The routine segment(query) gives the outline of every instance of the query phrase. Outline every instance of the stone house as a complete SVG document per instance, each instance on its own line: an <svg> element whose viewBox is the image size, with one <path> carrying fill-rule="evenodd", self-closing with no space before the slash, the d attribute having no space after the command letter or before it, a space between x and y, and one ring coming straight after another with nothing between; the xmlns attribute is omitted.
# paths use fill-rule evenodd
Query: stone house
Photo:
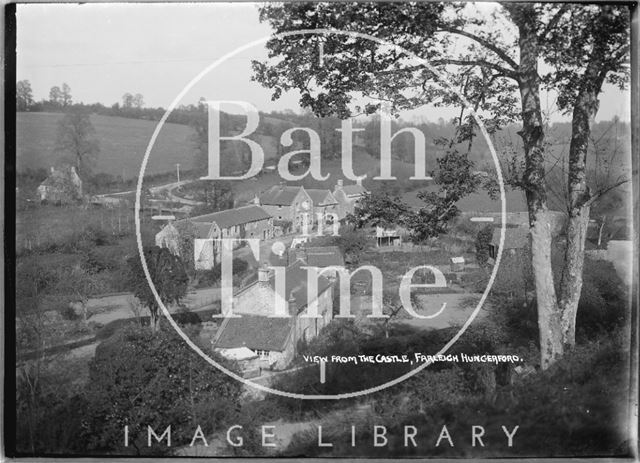
<svg viewBox="0 0 640 463"><path fill-rule="evenodd" d="M262 369L284 369L291 363L301 345L316 337L322 328L331 322L333 311L333 284L330 279L319 275L316 291L308 297L307 273L301 268L306 264L300 260L285 269L283 295L276 292L276 277L265 268L258 269L258 280L235 294L233 302L233 313L241 317L224 319L212 342L213 348L222 354L224 349L234 349L245 347L256 353L260 359ZM276 316L276 296L284 298L284 305L289 316ZM309 303L316 306L319 317L310 318L302 317L307 311Z"/></svg>
<svg viewBox="0 0 640 463"><path fill-rule="evenodd" d="M41 202L48 202L56 204L70 204L83 200L82 186L82 182L74 166L63 166L58 168L52 167L51 166L49 176L36 188Z"/></svg>
<svg viewBox="0 0 640 463"><path fill-rule="evenodd" d="M342 219L346 217L349 213L353 213L355 207L358 203L368 192L362 185L360 181L352 185L344 185L343 180L340 179L334 188L333 195L338 202L339 217Z"/></svg>
<svg viewBox="0 0 640 463"><path fill-rule="evenodd" d="M193 250L195 268L199 270L210 269L219 261L220 244L210 240L225 238L254 238L264 240L271 239L274 235L273 219L261 206L250 205L190 218L167 224L156 236L156 245L169 248L173 252L179 255L179 239L184 235L194 240Z"/></svg>
<svg viewBox="0 0 640 463"><path fill-rule="evenodd" d="M254 199L254 203L260 206L278 222L287 221L291 223L293 232L300 232L305 219L304 213L308 215L308 219L311 229L313 225L313 212L314 206L313 201L303 186L288 186L282 183L281 184L272 186Z"/></svg>
<svg viewBox="0 0 640 463"><path fill-rule="evenodd" d="M339 212L339 204L337 200L330 190L320 189L306 189L306 191L311 198L313 205L313 218L316 222L318 217L324 217L323 224L332 224L334 218L332 214L339 219L341 218Z"/></svg>

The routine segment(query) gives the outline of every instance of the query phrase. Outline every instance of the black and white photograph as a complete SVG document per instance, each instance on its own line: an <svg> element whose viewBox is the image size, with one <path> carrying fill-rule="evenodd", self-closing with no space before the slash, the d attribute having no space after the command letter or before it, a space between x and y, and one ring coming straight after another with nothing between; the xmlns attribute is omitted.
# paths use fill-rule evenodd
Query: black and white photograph
<svg viewBox="0 0 640 463"><path fill-rule="evenodd" d="M424 459L575 458L632 460L638 458L638 3L382 1L285 2L13 3L4 4L4 383L2 455L10 460L140 457L242 461L249 459Z"/></svg>

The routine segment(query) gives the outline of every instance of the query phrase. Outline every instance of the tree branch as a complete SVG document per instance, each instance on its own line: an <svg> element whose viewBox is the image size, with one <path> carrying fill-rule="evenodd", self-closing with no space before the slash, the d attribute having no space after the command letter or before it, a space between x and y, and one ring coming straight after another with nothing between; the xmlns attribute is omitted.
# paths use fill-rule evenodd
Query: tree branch
<svg viewBox="0 0 640 463"><path fill-rule="evenodd" d="M626 183L630 182L630 178L626 178L618 181L608 187L602 189L597 192L590 197L588 201L585 202L584 206L590 206L596 201L610 191Z"/></svg>
<svg viewBox="0 0 640 463"><path fill-rule="evenodd" d="M476 35L466 31L452 27L448 28L444 27L441 31L448 32L466 37L476 42L489 50L493 52L505 62L505 63L511 67L513 72L518 71L519 66L507 53L505 50L503 50L493 43Z"/></svg>
<svg viewBox="0 0 640 463"><path fill-rule="evenodd" d="M447 59L443 59L430 61L429 64L433 66L453 65L460 66L469 66L471 67L476 66L487 67L497 71L500 73L496 77L503 76L517 81L517 72L506 68L496 63L491 62L485 59L472 59L468 60L454 59ZM380 75L387 75L405 72L410 72L427 69L425 65L419 64L420 65L411 66L399 69L394 69L385 71L381 71L376 74Z"/></svg>
<svg viewBox="0 0 640 463"><path fill-rule="evenodd" d="M539 36L539 39L544 39L549 32L553 30L561 18L568 9L569 8L567 4L564 4L555 14L551 19L545 28Z"/></svg>

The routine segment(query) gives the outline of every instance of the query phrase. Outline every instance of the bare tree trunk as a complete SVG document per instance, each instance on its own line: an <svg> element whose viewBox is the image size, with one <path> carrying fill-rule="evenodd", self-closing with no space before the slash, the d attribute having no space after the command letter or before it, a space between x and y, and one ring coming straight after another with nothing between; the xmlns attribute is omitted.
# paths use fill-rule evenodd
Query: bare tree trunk
<svg viewBox="0 0 640 463"><path fill-rule="evenodd" d="M586 169L591 120L597 111L598 103L597 97L602 85L601 68L599 54L596 50L586 70L584 83L578 94L574 107L572 118L572 136L569 153L568 206L567 240L565 252L565 265L562 272L560 303L563 345L567 348L572 348L575 344L576 317L582 288L585 245L591 205L594 198L588 188Z"/></svg>
<svg viewBox="0 0 640 463"><path fill-rule="evenodd" d="M519 5L510 8L510 12L519 29L520 64L519 69L519 85L522 103L523 130L519 133L522 138L525 152L525 169L523 181L527 200L531 238L532 266L533 270L538 310L538 322L540 335L541 367L546 370L563 352L563 347L560 326L560 318L551 263L551 223L548 208L545 181L544 148L544 133L539 96L540 79L538 73L538 64L539 48L536 27L537 16L532 5Z"/></svg>
<svg viewBox="0 0 640 463"><path fill-rule="evenodd" d="M155 311L151 310L153 311L150 311L150 325L151 329L154 334L158 332L159 330L159 315L157 310Z"/></svg>

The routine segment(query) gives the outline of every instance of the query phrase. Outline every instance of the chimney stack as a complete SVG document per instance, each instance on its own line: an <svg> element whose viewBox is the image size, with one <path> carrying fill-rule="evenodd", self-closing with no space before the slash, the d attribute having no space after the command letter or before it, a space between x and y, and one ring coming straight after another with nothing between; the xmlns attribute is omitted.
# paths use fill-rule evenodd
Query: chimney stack
<svg viewBox="0 0 640 463"><path fill-rule="evenodd" d="M358 186L362 186L362 179L363 178L359 177L356 179L356 183Z"/></svg>
<svg viewBox="0 0 640 463"><path fill-rule="evenodd" d="M297 310L296 301L292 291L289 296L288 301L288 310L290 315L292 316L296 316L297 314Z"/></svg>
<svg viewBox="0 0 640 463"><path fill-rule="evenodd" d="M268 286L269 282L269 269L268 269L266 264L265 264L258 269L258 281L261 286Z"/></svg>
<svg viewBox="0 0 640 463"><path fill-rule="evenodd" d="M260 200L257 194L255 194L254 197L253 201L254 205L255 205L259 206L260 204Z"/></svg>
<svg viewBox="0 0 640 463"><path fill-rule="evenodd" d="M305 249L301 247L295 250L296 256L296 260L300 260L301 261L306 262L306 253Z"/></svg>

